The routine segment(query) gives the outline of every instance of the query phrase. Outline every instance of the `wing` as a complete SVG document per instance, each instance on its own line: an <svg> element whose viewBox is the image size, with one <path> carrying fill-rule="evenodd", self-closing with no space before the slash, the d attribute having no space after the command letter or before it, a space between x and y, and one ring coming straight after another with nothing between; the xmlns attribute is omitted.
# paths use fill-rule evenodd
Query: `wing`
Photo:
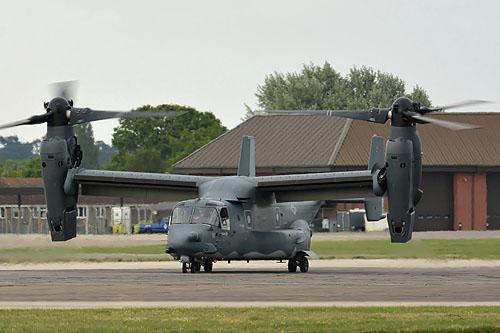
<svg viewBox="0 0 500 333"><path fill-rule="evenodd" d="M148 199L156 199L177 201L194 198L198 197L198 186L206 181L215 179L212 177L207 177L180 175L151 173L109 171L95 170L77 169L72 177L73 183L81 185L81 195L107 196L124 197L138 197Z"/></svg>
<svg viewBox="0 0 500 333"><path fill-rule="evenodd" d="M372 176L370 170L365 170L361 171L337 172L289 175L279 176L266 176L257 178L259 189L265 191L271 191L275 193L277 202L309 201L310 200L332 200L350 198L361 198L374 197L372 186Z"/></svg>

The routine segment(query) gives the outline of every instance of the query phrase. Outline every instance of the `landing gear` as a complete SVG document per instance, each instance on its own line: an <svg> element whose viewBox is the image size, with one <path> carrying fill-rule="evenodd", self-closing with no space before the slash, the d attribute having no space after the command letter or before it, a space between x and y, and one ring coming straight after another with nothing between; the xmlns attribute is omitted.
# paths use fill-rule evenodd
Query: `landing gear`
<svg viewBox="0 0 500 333"><path fill-rule="evenodd" d="M297 268L298 267L299 267L301 272L308 272L309 265L308 260L304 254L303 253L299 253L293 258L289 259L288 264L288 271L291 272L296 272Z"/></svg>
<svg viewBox="0 0 500 333"><path fill-rule="evenodd" d="M308 272L309 265L308 260L305 256L302 256L302 257L299 263L300 271L303 272Z"/></svg>
<svg viewBox="0 0 500 333"><path fill-rule="evenodd" d="M193 273L199 272L201 269L201 263L197 262L193 262L193 260L190 264L190 272Z"/></svg>
<svg viewBox="0 0 500 333"><path fill-rule="evenodd" d="M182 273L187 273L188 270L192 273L200 272L202 264L199 262L193 260L189 260L191 261L182 262ZM212 261L205 262L204 267L205 272L210 272L212 269ZM206 270L208 266L209 270ZM208 262L211 264L207 265Z"/></svg>
<svg viewBox="0 0 500 333"><path fill-rule="evenodd" d="M204 271L208 273L212 272L213 264L213 262L209 260L207 260L206 262L205 260L204 267Z"/></svg>
<svg viewBox="0 0 500 333"><path fill-rule="evenodd" d="M292 273L292 272L296 272L297 268L297 262L295 258L291 258L293 259L289 259L288 264L288 271Z"/></svg>

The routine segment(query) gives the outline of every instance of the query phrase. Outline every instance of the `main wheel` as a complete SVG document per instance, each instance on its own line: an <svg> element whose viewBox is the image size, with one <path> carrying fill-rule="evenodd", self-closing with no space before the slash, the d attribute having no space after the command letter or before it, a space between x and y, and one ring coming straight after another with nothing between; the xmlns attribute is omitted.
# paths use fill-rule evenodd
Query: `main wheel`
<svg viewBox="0 0 500 333"><path fill-rule="evenodd" d="M301 273L302 272L307 272L309 267L308 259L304 256L300 259L299 265Z"/></svg>
<svg viewBox="0 0 500 333"><path fill-rule="evenodd" d="M213 264L213 262L209 260L207 260L206 262L205 260L204 267L204 271L209 273L212 272Z"/></svg>
<svg viewBox="0 0 500 333"><path fill-rule="evenodd" d="M195 267L196 271L197 272L201 271L201 263L199 262L194 262Z"/></svg>
<svg viewBox="0 0 500 333"><path fill-rule="evenodd" d="M191 273L195 273L197 271L196 266L197 266L195 262L191 262L190 265L190 271Z"/></svg>
<svg viewBox="0 0 500 333"><path fill-rule="evenodd" d="M186 273L187 271L187 264L186 263L182 263L182 273Z"/></svg>
<svg viewBox="0 0 500 333"><path fill-rule="evenodd" d="M291 258L293 259L289 259L288 264L288 271L291 272L296 272L297 268L297 262L295 258Z"/></svg>

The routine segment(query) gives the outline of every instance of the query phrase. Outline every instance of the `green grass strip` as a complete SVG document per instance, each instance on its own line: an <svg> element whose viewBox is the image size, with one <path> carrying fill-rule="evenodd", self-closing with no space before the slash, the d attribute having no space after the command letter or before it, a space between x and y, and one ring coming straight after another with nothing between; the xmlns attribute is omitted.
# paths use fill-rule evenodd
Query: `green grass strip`
<svg viewBox="0 0 500 333"><path fill-rule="evenodd" d="M500 307L426 307L366 307L344 308L329 307L279 308L138 308L112 309L58 310L0 310L0 331L13 332L38 331L65 332L134 332L138 331L157 332L164 331L185 332L332 332L337 331L346 332L500 332Z"/></svg>
<svg viewBox="0 0 500 333"><path fill-rule="evenodd" d="M500 259L500 239L424 239L420 240L413 240L408 243L403 244L399 243L392 243L388 240L335 241L312 242L312 248L322 259L331 258L348 258L377 259L381 258L396 259L405 258L438 259Z"/></svg>
<svg viewBox="0 0 500 333"><path fill-rule="evenodd" d="M318 254L322 259L378 259L382 258L393 259L409 259L414 258L439 260L448 259L500 259L500 238L494 239L433 239L413 240L405 244L394 244L387 240L325 241L312 242L312 250ZM63 244L35 247L13 248L0 249L0 263L32 263L82 261L100 262L115 261L148 261L171 260L171 257L165 254L165 245L117 246L93 246L75 247Z"/></svg>

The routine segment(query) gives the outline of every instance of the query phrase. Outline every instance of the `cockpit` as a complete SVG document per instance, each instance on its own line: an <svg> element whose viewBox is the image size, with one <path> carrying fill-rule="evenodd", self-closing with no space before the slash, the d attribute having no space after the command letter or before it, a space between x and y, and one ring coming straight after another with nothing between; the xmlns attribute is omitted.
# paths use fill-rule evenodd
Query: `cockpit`
<svg viewBox="0 0 500 333"><path fill-rule="evenodd" d="M172 224L203 224L217 227L228 230L230 229L230 225L228 209L222 201L206 200L195 199L182 202L176 205L173 210L172 217Z"/></svg>

